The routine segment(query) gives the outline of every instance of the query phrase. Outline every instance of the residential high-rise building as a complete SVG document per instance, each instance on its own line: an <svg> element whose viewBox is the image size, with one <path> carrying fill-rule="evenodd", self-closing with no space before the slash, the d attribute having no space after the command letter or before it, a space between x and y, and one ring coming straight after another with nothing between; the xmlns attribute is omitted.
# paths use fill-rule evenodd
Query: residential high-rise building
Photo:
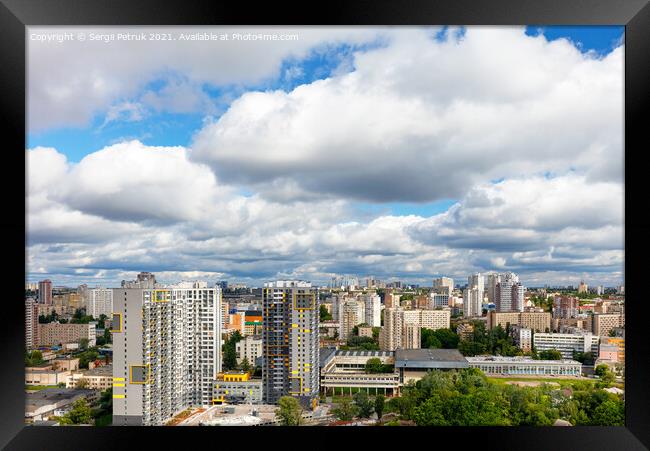
<svg viewBox="0 0 650 451"><path fill-rule="evenodd" d="M374 293L369 294L360 295L363 300L365 308L365 323L372 327L381 327L381 300L379 295Z"/></svg>
<svg viewBox="0 0 650 451"><path fill-rule="evenodd" d="M484 294L484 276L480 273L476 273L468 277L468 288L476 288L478 291L482 302Z"/></svg>
<svg viewBox="0 0 650 451"><path fill-rule="evenodd" d="M497 312L504 312L523 311L524 305L524 296L525 288L521 284L517 275L510 272L503 275L500 282L496 286L495 294L496 300L496 308Z"/></svg>
<svg viewBox="0 0 650 451"><path fill-rule="evenodd" d="M319 336L318 332L319 316L319 298L317 288L312 288L310 282L298 281L276 281L263 284L263 341L264 363L262 372L264 401L275 405L282 396L295 396L303 406L314 408L317 404L319 393Z"/></svg>
<svg viewBox="0 0 650 451"><path fill-rule="evenodd" d="M149 272L140 272L133 281L128 281L122 280L121 285L124 288L134 288L151 289L155 288L157 284L156 282L155 275Z"/></svg>
<svg viewBox="0 0 650 451"><path fill-rule="evenodd" d="M219 287L209 288L203 282L180 284L165 288L119 288L113 290L113 313L111 322L113 337L113 381L113 425L162 425L182 410L192 406L206 406L212 403L214 381L221 370L221 291Z"/></svg>
<svg viewBox="0 0 650 451"><path fill-rule="evenodd" d="M355 299L347 299L342 305L339 313L340 317L339 324L340 322L339 335L341 339L346 340L351 334L354 327L365 322L365 303Z"/></svg>
<svg viewBox="0 0 650 451"><path fill-rule="evenodd" d="M454 283L452 278L444 277L433 279L433 291L439 293L445 293L451 296L454 288Z"/></svg>
<svg viewBox="0 0 650 451"><path fill-rule="evenodd" d="M113 311L113 289L97 288L87 290L86 294L87 304L87 314L93 316L96 320L103 314L110 318Z"/></svg>
<svg viewBox="0 0 650 451"><path fill-rule="evenodd" d="M40 281L38 285L38 300L40 304L51 305L52 303L52 284L51 280L47 279L46 280Z"/></svg>
<svg viewBox="0 0 650 451"><path fill-rule="evenodd" d="M583 281L581 281L579 286L578 289L578 293L588 293L588 285Z"/></svg>
<svg viewBox="0 0 650 451"><path fill-rule="evenodd" d="M496 304L496 290L497 284L499 284L501 280L501 275L497 273L488 273L487 276L487 285L486 289L487 293L488 303Z"/></svg>
<svg viewBox="0 0 650 451"><path fill-rule="evenodd" d="M579 312L579 303L578 298L571 296L555 296L553 304L553 317L565 319L569 318L573 318L577 316Z"/></svg>
<svg viewBox="0 0 650 451"><path fill-rule="evenodd" d="M420 344L419 337L421 328L425 328L435 330L450 327L450 309L440 310L422 310L416 309L406 310L399 307L397 308L388 308L384 310L384 325L380 332L379 340L381 349L387 351L393 351L397 349L420 349ZM414 329L418 329L417 334Z"/></svg>
<svg viewBox="0 0 650 451"><path fill-rule="evenodd" d="M38 305L34 298L28 297L25 301L25 343L26 349L32 349L38 346L39 342L39 325L38 320L39 312Z"/></svg>
<svg viewBox="0 0 650 451"><path fill-rule="evenodd" d="M475 286L470 288L469 287L463 290L463 311L465 317L475 317L482 316L482 291Z"/></svg>

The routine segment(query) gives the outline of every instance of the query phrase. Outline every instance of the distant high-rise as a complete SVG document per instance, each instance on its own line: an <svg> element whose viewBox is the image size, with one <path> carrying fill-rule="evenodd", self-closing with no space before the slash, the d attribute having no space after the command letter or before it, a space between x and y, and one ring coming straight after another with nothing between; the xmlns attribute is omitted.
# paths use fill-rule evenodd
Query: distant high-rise
<svg viewBox="0 0 650 451"><path fill-rule="evenodd" d="M221 291L219 287L206 288L200 283L190 284L181 284L163 289L147 288L119 288L113 290L113 313L111 322L114 354L113 375L113 425L162 425L175 415L191 406L204 406L212 404L214 383L221 368Z"/></svg>
<svg viewBox="0 0 650 451"><path fill-rule="evenodd" d="M578 293L588 293L588 285L583 281L581 281L579 286L578 289Z"/></svg>
<svg viewBox="0 0 650 451"><path fill-rule="evenodd" d="M452 278L444 277L433 279L433 288L434 292L441 293L445 293L451 296L454 288L454 283Z"/></svg>
<svg viewBox="0 0 650 451"><path fill-rule="evenodd" d="M52 303L52 284L51 280L47 279L46 280L40 281L38 285L38 300L40 304L51 305Z"/></svg>
<svg viewBox="0 0 650 451"><path fill-rule="evenodd" d="M518 276L511 272L509 272L502 275L501 280L496 286L495 294L496 300L496 312L510 312L523 311L524 305L524 295L525 289L519 281Z"/></svg>
<svg viewBox="0 0 650 451"><path fill-rule="evenodd" d="M497 273L491 273L487 275L487 283L486 292L487 290L488 303L496 304L496 288L497 284L501 281L501 275Z"/></svg>
<svg viewBox="0 0 650 451"><path fill-rule="evenodd" d="M319 298L317 289L311 287L311 283L302 281L277 281L264 284L263 295L263 333L262 333L264 360L262 375L263 379L263 396L266 403L276 404L282 396L295 396L304 407L314 408L317 404L319 393L319 338L318 334L319 314Z"/></svg>
<svg viewBox="0 0 650 451"><path fill-rule="evenodd" d="M482 316L482 296L481 296L478 288L474 287L471 288L467 287L463 292L463 312L465 317L475 317Z"/></svg>
<svg viewBox="0 0 650 451"><path fill-rule="evenodd" d="M484 292L484 277L481 273L477 273L468 277L468 288L476 288L478 291L482 302L482 300Z"/></svg>
<svg viewBox="0 0 650 451"><path fill-rule="evenodd" d="M39 343L39 327L38 318L39 314L38 305L34 298L28 297L25 301L25 341L26 349L31 349L37 347Z"/></svg>
<svg viewBox="0 0 650 451"><path fill-rule="evenodd" d="M133 288L152 289L156 287L156 282L155 275L149 272L141 272L137 275L136 280L130 281L125 281L124 279L121 283L122 288Z"/></svg>

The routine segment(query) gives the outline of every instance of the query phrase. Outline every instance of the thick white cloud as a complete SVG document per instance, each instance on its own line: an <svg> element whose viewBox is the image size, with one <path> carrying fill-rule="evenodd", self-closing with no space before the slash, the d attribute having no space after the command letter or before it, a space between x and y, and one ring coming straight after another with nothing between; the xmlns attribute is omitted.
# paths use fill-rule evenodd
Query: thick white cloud
<svg viewBox="0 0 650 451"><path fill-rule="evenodd" d="M159 94L149 93L144 100L154 108L177 112L185 112L202 104L203 95L202 84L213 86L244 85L258 83L266 79L279 76L282 62L287 59L299 59L305 57L311 49L343 43L365 43L375 39L378 30L373 28L299 27L164 27L28 27L28 128L32 132L54 127L87 125L94 115L108 110L115 104L135 97L149 82L169 79L172 83ZM119 40L107 41L90 39L91 34L104 35L141 32L178 35L204 32L220 34L255 33L298 34L298 40L268 41L193 41ZM30 36L64 32L85 33L87 39L61 42L34 40ZM187 83L180 87L177 81L178 73L186 77ZM178 97L182 92L186 98Z"/></svg>
<svg viewBox="0 0 650 451"><path fill-rule="evenodd" d="M297 87L293 91L249 92L234 101L227 112L196 135L191 158L211 165L218 176L229 182L245 183L263 192L273 193L276 180L292 180L297 190L371 201L429 201L462 196L473 184L495 179L548 171L561 174L572 168L596 180L622 180L623 50L621 46L602 59L582 53L566 40L547 42L543 36L528 37L522 28L470 27L460 40L436 41L424 30L397 31L387 46L355 53L354 71Z"/></svg>
<svg viewBox="0 0 650 451"><path fill-rule="evenodd" d="M212 279L256 280L287 276L324 280L337 273L373 274L381 278L404 277L424 283L439 273L463 278L468 272L495 269L544 272L561 270L577 276L586 272L619 273L622 267L622 192L619 185L609 182L589 184L583 176L511 180L476 187L448 211L428 218L417 216L379 216L367 222L352 221L347 204L341 201L273 203L256 196L247 197L218 185L209 169L187 160L187 151L181 148L154 148L132 141L91 153L77 165L69 165L57 150L39 148L28 151L28 230L30 246L28 250L30 272L96 283L119 280L123 273L145 269L163 274L170 281L200 273ZM164 185L146 192L152 173L166 180L174 167L187 176L173 178L173 193ZM168 215L164 222L156 205L168 212L180 212L197 199L214 204L201 206L201 215L194 219L191 213ZM145 204L136 212L130 199L134 196ZM131 167L144 168L134 177ZM105 181L107 173L120 175ZM613 277L607 273L602 280Z"/></svg>

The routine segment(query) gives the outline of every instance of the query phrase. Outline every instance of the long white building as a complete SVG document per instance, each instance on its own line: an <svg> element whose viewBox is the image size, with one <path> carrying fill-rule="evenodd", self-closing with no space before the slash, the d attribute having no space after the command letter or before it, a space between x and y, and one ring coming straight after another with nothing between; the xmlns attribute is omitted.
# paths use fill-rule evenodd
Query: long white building
<svg viewBox="0 0 650 451"><path fill-rule="evenodd" d="M571 359L573 356L573 351L582 352L592 352L594 356L598 355L599 336L586 332L579 334L547 333L539 333L533 334L533 344L537 352L554 349L559 351L565 359Z"/></svg>
<svg viewBox="0 0 650 451"><path fill-rule="evenodd" d="M221 291L220 287L208 288L204 282L162 288L123 288L113 289L113 306L112 325L114 358L113 369L113 425L162 425L176 414L190 406L211 405L214 381L221 370Z"/></svg>
<svg viewBox="0 0 650 451"><path fill-rule="evenodd" d="M491 356L466 357L470 368L477 368L489 375L534 375L543 376L547 375L564 376L580 376L582 371L582 366L580 362L571 359L561 360L535 360L530 358L518 356L516 357Z"/></svg>

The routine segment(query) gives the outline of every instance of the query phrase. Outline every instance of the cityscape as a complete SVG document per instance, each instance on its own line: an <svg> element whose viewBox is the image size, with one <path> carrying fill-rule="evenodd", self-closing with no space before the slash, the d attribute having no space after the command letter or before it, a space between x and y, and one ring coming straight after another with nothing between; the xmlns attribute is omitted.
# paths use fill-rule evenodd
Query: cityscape
<svg viewBox="0 0 650 451"><path fill-rule="evenodd" d="M624 425L625 329L625 287L580 286L526 288L512 272L476 273L461 281L446 277L435 278L429 287L351 276L333 277L328 285L318 286L303 280L271 281L258 288L236 283L196 281L161 284L151 272L142 272L117 288L54 286L50 279L26 285L26 423L53 425L82 424L123 426L328 425L332 426L421 425Z"/></svg>
<svg viewBox="0 0 650 451"><path fill-rule="evenodd" d="M25 339L25 424L36 426L619 426L625 423L625 285L623 142L624 26L353 26L27 27L27 69Z"/></svg>

